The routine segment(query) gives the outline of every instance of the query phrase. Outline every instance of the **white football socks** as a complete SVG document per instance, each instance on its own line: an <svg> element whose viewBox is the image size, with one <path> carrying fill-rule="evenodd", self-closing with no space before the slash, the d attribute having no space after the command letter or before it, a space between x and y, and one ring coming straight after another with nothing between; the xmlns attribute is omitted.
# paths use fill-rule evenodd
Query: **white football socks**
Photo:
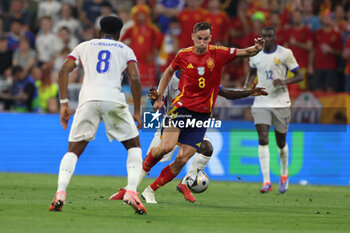
<svg viewBox="0 0 350 233"><path fill-rule="evenodd" d="M270 154L268 145L259 145L258 148L259 159L261 171L263 176L263 183L270 183Z"/></svg>
<svg viewBox="0 0 350 233"><path fill-rule="evenodd" d="M140 147L133 147L128 150L128 156L126 164L127 165L128 183L126 187L127 190L135 191L136 192L137 191L137 187L140 181L141 172L142 168L142 151Z"/></svg>
<svg viewBox="0 0 350 233"><path fill-rule="evenodd" d="M63 191L66 192L67 187L69 184L70 180L73 175L78 158L76 154L72 152L67 152L63 157L60 164L58 179L58 185L57 192Z"/></svg>
<svg viewBox="0 0 350 233"><path fill-rule="evenodd" d="M192 165L190 169L186 175L184 179L182 179L182 184L185 184L185 178L191 174L196 172L198 168L198 170L204 170L204 169L207 165L210 159L211 158L200 153L199 153L197 154L196 154L193 160Z"/></svg>
<svg viewBox="0 0 350 233"><path fill-rule="evenodd" d="M281 172L281 176L287 176L288 174L288 163L289 151L288 146L286 143L285 145L282 149L278 147L278 151L280 156Z"/></svg>

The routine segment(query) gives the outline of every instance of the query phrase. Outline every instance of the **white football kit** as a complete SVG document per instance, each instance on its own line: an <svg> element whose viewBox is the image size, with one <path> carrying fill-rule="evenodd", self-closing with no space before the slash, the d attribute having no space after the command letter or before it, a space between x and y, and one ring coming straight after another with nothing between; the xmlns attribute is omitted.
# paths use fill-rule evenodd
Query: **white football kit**
<svg viewBox="0 0 350 233"><path fill-rule="evenodd" d="M267 53L263 51L259 52L256 56L250 57L249 64L252 69L257 69L258 85L256 86L265 88L265 90L270 94L266 96L256 96L252 108L252 113L255 125L258 124L262 124L273 125L278 132L284 133L287 131L290 121L291 113L290 109L291 103L287 86L285 85L277 87L273 87L273 80L278 79L285 80L287 77L288 70L293 71L297 70L299 67L297 62L291 50L282 46L276 45L276 48L273 52Z"/></svg>
<svg viewBox="0 0 350 233"><path fill-rule="evenodd" d="M174 106L172 102L176 97L177 97L180 92L178 88L179 82L180 77L177 71L176 71L170 81L164 92L163 99L163 104L165 116ZM150 149L160 144L161 140L161 129L158 129L155 133L152 141L148 149L147 154L149 153ZM180 146L176 145L172 151L163 156L163 158L159 161L164 162L169 161L177 148ZM204 140L210 141L206 134L203 139Z"/></svg>
<svg viewBox="0 0 350 233"><path fill-rule="evenodd" d="M132 116L128 109L124 94L121 91L122 74L127 67L128 62L137 62L134 52L127 46L121 42L106 38L102 39L93 39L79 44L71 53L67 58L75 60L76 64L82 63L84 70L84 78L81 90L80 90L78 107L75 114L68 140L74 142L83 140L90 141L94 139L99 125L101 121L105 121L106 134L110 141L114 139L120 141L124 141L138 136L138 132Z"/></svg>

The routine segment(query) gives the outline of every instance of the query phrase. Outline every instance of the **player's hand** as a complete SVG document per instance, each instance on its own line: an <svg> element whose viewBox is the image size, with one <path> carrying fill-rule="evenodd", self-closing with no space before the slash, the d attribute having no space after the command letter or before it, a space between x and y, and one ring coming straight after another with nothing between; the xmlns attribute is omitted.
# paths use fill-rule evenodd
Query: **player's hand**
<svg viewBox="0 0 350 233"><path fill-rule="evenodd" d="M282 86L286 84L285 83L283 80L279 79L275 79L274 81L273 79L273 86L276 87Z"/></svg>
<svg viewBox="0 0 350 233"><path fill-rule="evenodd" d="M68 128L68 122L72 114L72 112L68 105L68 103L63 103L65 104L61 104L60 113L60 123L65 130Z"/></svg>
<svg viewBox="0 0 350 233"><path fill-rule="evenodd" d="M253 87L251 89L251 96L258 96L263 95L265 96L269 94L265 91L265 88L260 87L256 87L257 83L254 83Z"/></svg>
<svg viewBox="0 0 350 233"><path fill-rule="evenodd" d="M140 114L134 114L133 117L134 119L137 123L137 128L138 130L142 129L142 120Z"/></svg>
<svg viewBox="0 0 350 233"><path fill-rule="evenodd" d="M156 89L152 87L148 92L148 99L155 100L157 99L158 95L158 93Z"/></svg>
<svg viewBox="0 0 350 233"><path fill-rule="evenodd" d="M259 37L254 39L255 45L254 45L256 50L259 51L263 50L265 44L265 40Z"/></svg>
<svg viewBox="0 0 350 233"><path fill-rule="evenodd" d="M154 103L153 106L154 111L157 111L161 109L163 105L162 99L161 98L157 98Z"/></svg>

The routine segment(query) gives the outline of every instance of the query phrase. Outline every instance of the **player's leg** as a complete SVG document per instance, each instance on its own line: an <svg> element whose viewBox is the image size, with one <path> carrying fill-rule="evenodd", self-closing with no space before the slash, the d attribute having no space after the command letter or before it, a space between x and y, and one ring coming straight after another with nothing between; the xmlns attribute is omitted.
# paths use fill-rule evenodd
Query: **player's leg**
<svg viewBox="0 0 350 233"><path fill-rule="evenodd" d="M113 102L103 101L101 104L101 110L102 114L101 116L105 124L106 132L107 136L110 141L115 140L122 142L122 143L126 149L128 154L126 162L127 170L127 189L122 196L125 203L129 204L134 209L136 213L141 214L145 214L146 210L142 203L137 196L137 191L138 181L140 176L142 164L142 151L140 146L139 133L134 122L134 119L129 111L127 106L118 104Z"/></svg>
<svg viewBox="0 0 350 233"><path fill-rule="evenodd" d="M263 186L260 190L261 193L266 193L264 192L272 191L272 187L270 177L270 153L268 143L268 137L270 125L261 124L257 124L256 126L255 124L258 133L259 143L258 149L259 161L261 170L263 177Z"/></svg>
<svg viewBox="0 0 350 233"><path fill-rule="evenodd" d="M274 109L273 120L273 125L275 129L275 135L278 148L279 156L280 156L281 174L281 178L279 184L279 189L280 193L285 193L288 188L289 179L288 178L288 166L289 152L288 145L286 142L286 137L291 117L291 109L289 108L282 108L278 109Z"/></svg>
<svg viewBox="0 0 350 233"><path fill-rule="evenodd" d="M161 134L160 130L155 133L147 152L147 154L148 154L150 150L154 147L158 146L160 144L161 140L160 134ZM127 186L124 188L120 188L118 192L112 195L109 199L112 200L123 200L123 197L128 187ZM164 162L169 161L177 148L178 148L178 145L176 145L172 151L164 155L163 158L159 161ZM148 173L149 172L144 171L142 167L141 172L141 174L138 181L138 185L140 184L143 179Z"/></svg>
<svg viewBox="0 0 350 233"><path fill-rule="evenodd" d="M137 189L139 182L141 174L142 168L142 151L140 145L139 136L122 142L124 146L128 152L128 155L126 163L127 167L127 185L125 193L123 197L124 202L128 204L133 207L136 213L141 214L146 214L147 211L137 196Z"/></svg>
<svg viewBox="0 0 350 233"><path fill-rule="evenodd" d="M272 122L272 116L270 108L252 108L252 114L254 119L254 123L257 130L259 143L258 148L259 161L261 170L263 177L263 186L260 190L261 193L266 193L264 192L272 191L272 187L270 179L270 155L268 143L269 143L269 129Z"/></svg>
<svg viewBox="0 0 350 233"><path fill-rule="evenodd" d="M158 146L154 147L151 149L143 163L143 170L148 173L152 167L166 154L171 152L175 147L179 137L180 133L180 129L173 127L168 127L170 128L165 128L162 135L161 142ZM154 204L158 202L155 199L154 191L149 185L142 193L142 198L146 200L147 203L152 203ZM163 169L159 177L165 178L164 182L166 183L174 178L168 169ZM169 166L165 167L168 168Z"/></svg>
<svg viewBox="0 0 350 233"><path fill-rule="evenodd" d="M61 211L63 205L65 201L66 194L66 190L72 177L74 173L75 167L78 159L85 149L89 141L94 140L100 121L100 117L95 113L94 109L98 108L97 102L90 102L80 106L79 106L75 113L69 136L69 140L68 151L63 157L60 164L58 178L58 186L56 194L54 199L50 206L50 211Z"/></svg>
<svg viewBox="0 0 350 233"><path fill-rule="evenodd" d="M196 154L193 160L192 165L185 177L181 180L177 187L177 190L183 194L186 200L191 201L189 202L194 202L197 200L196 199L188 188L186 184L186 178L192 174L196 173L198 169L199 170L204 170L204 169L207 165L210 159L213 152L213 147L209 139L205 135L205 137L202 143L200 151Z"/></svg>
<svg viewBox="0 0 350 233"><path fill-rule="evenodd" d="M197 150L198 149L194 147L189 145L183 144L180 148L178 154L176 158L171 164L167 166L163 169L158 177L151 185L146 188L142 194L142 196L146 201L148 203L157 203L154 196L154 192L159 188L163 186L174 179L182 169L183 167L187 162L194 154Z"/></svg>
<svg viewBox="0 0 350 233"><path fill-rule="evenodd" d="M166 128L164 129L161 140L160 144L150 149L148 154L143 163L143 169L147 174L151 169L151 168L157 164L163 157L166 154L172 151L176 145L178 138L180 134L180 129L177 128L173 126L172 127Z"/></svg>
<svg viewBox="0 0 350 233"><path fill-rule="evenodd" d="M55 197L52 202L49 209L51 211L61 211L66 198L66 190L70 182L72 176L73 176L78 159L85 149L88 143L88 141L82 141L78 142L69 142L68 152L64 155L61 161L59 169L58 180L58 185Z"/></svg>
<svg viewBox="0 0 350 233"><path fill-rule="evenodd" d="M280 133L275 130L276 139L278 147L278 150L280 158L281 172L279 185L279 189L280 193L285 193L288 188L289 181L288 174L288 166L289 152L288 145L286 142L286 133Z"/></svg>

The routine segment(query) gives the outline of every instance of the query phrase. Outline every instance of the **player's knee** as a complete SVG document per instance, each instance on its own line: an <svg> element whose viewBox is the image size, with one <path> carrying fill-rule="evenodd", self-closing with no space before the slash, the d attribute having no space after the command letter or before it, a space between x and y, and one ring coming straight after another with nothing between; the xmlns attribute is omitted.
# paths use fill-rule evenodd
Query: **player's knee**
<svg viewBox="0 0 350 233"><path fill-rule="evenodd" d="M170 145L162 145L160 146L161 152L163 155L168 153L172 151L174 147Z"/></svg>
<svg viewBox="0 0 350 233"><path fill-rule="evenodd" d="M283 149L286 144L285 140L280 140L282 141L277 141L277 143L278 147L282 149L282 147Z"/></svg>
<svg viewBox="0 0 350 233"><path fill-rule="evenodd" d="M213 147L210 141L206 140L205 139L202 143L201 148L199 152L200 153L204 155L204 156L211 157L213 153Z"/></svg>
<svg viewBox="0 0 350 233"><path fill-rule="evenodd" d="M268 142L268 137L260 137L259 140L259 145L264 145L262 146L267 145L268 145L269 141Z"/></svg>

